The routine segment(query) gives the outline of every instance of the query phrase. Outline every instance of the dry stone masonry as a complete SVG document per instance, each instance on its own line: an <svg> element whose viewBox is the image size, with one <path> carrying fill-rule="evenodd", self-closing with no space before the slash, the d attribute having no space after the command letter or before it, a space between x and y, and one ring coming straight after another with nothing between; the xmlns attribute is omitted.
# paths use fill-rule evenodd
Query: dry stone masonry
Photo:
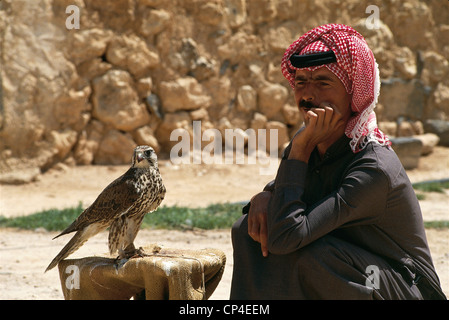
<svg viewBox="0 0 449 320"><path fill-rule="evenodd" d="M170 133L179 127L192 132L192 121L201 121L201 129L215 128L222 131L228 128L278 129L278 147L282 148L301 123L288 83L283 79L279 67L283 52L290 43L307 30L324 23L344 23L352 26L364 35L373 50L381 69L382 89L377 112L381 128L392 136L426 136L420 140L449 145L448 137L449 93L449 2L437 0L411 0L407 1L377 0L364 1L354 0L319 1L313 0L126 0L103 1L82 0L3 0L0 5L0 175L8 181L26 181L60 163L73 165L129 163L128 155L136 144L150 144L164 157L176 142L170 141ZM379 9L378 28L367 27L367 5L376 5ZM79 9L79 28L67 28L67 21L71 13L65 12L70 4Z"/></svg>

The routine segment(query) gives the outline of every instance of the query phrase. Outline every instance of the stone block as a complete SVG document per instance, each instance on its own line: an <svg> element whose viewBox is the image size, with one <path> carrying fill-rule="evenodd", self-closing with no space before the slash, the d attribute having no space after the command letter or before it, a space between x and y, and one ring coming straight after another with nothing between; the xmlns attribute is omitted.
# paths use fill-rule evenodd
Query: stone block
<svg viewBox="0 0 449 320"><path fill-rule="evenodd" d="M391 139L393 149L396 153L405 169L413 169L418 167L419 163L419 159L421 155L422 151L423 144L421 140L413 137L401 137L397 138Z"/></svg>
<svg viewBox="0 0 449 320"><path fill-rule="evenodd" d="M424 122L424 131L427 133L434 133L440 138L439 145L444 146L449 146L449 121L439 120L432 120L430 119Z"/></svg>

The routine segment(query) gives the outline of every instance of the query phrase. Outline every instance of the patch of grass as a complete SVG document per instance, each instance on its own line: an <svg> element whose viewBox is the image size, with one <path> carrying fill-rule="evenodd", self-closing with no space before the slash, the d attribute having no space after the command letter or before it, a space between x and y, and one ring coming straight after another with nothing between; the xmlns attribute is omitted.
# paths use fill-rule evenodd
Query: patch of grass
<svg viewBox="0 0 449 320"><path fill-rule="evenodd" d="M420 193L416 193L417 199L421 201L421 200L425 200L426 198L425 194Z"/></svg>
<svg viewBox="0 0 449 320"><path fill-rule="evenodd" d="M7 227L31 230L42 228L49 231L59 231L64 229L68 226L79 216L83 210L81 203L76 207L59 210L57 209L52 209L39 212L31 215L7 218L0 216L0 227Z"/></svg>
<svg viewBox="0 0 449 320"><path fill-rule="evenodd" d="M449 228L449 221L447 220L439 220L435 221L425 221L424 224L425 228L440 229Z"/></svg>
<svg viewBox="0 0 449 320"><path fill-rule="evenodd" d="M241 215L242 204L214 204L204 208L191 208L174 206L170 207L162 206L155 212L146 215L142 224L142 228L165 229L191 229L195 228L206 229L215 229L230 228L232 225ZM61 231L71 224L79 215L83 210L81 203L77 207L60 210L55 209L47 210L30 215L10 218L0 216L0 227L7 227L31 230L42 228L49 231Z"/></svg>
<svg viewBox="0 0 449 320"><path fill-rule="evenodd" d="M155 212L146 215L142 223L142 229L175 229L179 230L194 229L225 229L230 228L235 221L242 215L241 211L243 204L236 204L225 203L223 204L215 204L202 208L193 208L174 206L169 207L165 206L161 207ZM79 215L83 210L81 203L77 207L60 210L52 209L25 216L7 218L0 215L0 228L14 228L30 230L34 230L38 228L43 228L49 231L61 231L71 224ZM449 220L441 220L439 221L426 221L424 224L425 228L449 228Z"/></svg>
<svg viewBox="0 0 449 320"><path fill-rule="evenodd" d="M155 212L146 215L141 226L144 228L172 229L189 229L196 228L209 230L210 229L217 229L230 228L235 221L241 216L242 205L225 203L226 204L214 204L204 208L196 208L180 207L176 206L170 207L165 206L160 208Z"/></svg>
<svg viewBox="0 0 449 320"><path fill-rule="evenodd" d="M422 182L415 183L412 185L415 190L418 190L424 192L438 192L443 193L445 189L449 189L449 179L441 179L443 180L439 180Z"/></svg>

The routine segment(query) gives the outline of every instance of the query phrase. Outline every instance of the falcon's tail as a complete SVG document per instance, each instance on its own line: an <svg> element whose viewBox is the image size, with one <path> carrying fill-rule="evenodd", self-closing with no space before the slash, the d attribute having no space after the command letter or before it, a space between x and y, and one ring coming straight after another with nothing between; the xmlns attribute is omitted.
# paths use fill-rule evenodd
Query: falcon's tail
<svg viewBox="0 0 449 320"><path fill-rule="evenodd" d="M61 261L74 252L84 244L87 240L87 238L82 236L84 232L81 230L76 233L72 238L64 247L52 261L49 265L45 271L46 272L51 269L55 267Z"/></svg>
<svg viewBox="0 0 449 320"><path fill-rule="evenodd" d="M70 241L69 241L52 261L49 265L45 271L46 272L51 269L55 267L61 261L80 248L89 238L98 233L101 229L94 225L91 225L86 228L82 230L77 231Z"/></svg>

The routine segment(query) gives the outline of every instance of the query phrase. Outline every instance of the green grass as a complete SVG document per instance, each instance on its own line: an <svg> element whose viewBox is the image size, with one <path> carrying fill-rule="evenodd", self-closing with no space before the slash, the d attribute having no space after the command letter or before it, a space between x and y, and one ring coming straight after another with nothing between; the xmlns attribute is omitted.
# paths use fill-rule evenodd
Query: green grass
<svg viewBox="0 0 449 320"><path fill-rule="evenodd" d="M235 221L242 215L241 211L243 204L237 204L226 203L222 204L215 204L202 208L192 208L177 206L173 206L169 207L165 206L161 207L155 212L146 215L142 224L142 228L157 229L175 229L179 230L198 229L225 229L230 228ZM76 207L60 210L54 209L42 211L31 215L8 218L0 216L0 228L14 228L30 230L34 230L40 228L50 231L62 231L76 219L83 210L81 203ZM449 220L443 220L441 221L428 221L424 223L426 228L449 228ZM448 188L446 183L425 187L425 190L439 190L439 188Z"/></svg>
<svg viewBox="0 0 449 320"><path fill-rule="evenodd" d="M163 229L192 229L196 228L203 229L219 229L230 228L232 225L241 215L242 204L214 204L204 208L193 208L173 206L171 207L162 206L157 211L146 215L142 224L142 228ZM0 216L0 228L4 228L8 227L31 230L42 228L49 231L60 231L64 229L74 221L83 210L80 203L77 207L60 210L52 209L25 216L9 218Z"/></svg>
<svg viewBox="0 0 449 320"><path fill-rule="evenodd" d="M414 189L419 191L426 192L436 192L443 193L445 189L449 189L449 179L442 179L444 180L440 180L421 182L415 183L412 185Z"/></svg>
<svg viewBox="0 0 449 320"><path fill-rule="evenodd" d="M214 204L204 208L196 208L180 207L176 206L172 207L161 207L156 212L146 215L142 224L143 229L144 228L177 229L191 229L196 228L209 230L210 229L217 229L230 228L235 221L242 215L242 204L228 204Z"/></svg>
<svg viewBox="0 0 449 320"><path fill-rule="evenodd" d="M56 209L52 209L39 212L30 215L8 218L0 216L0 227L9 227L29 230L33 230L39 228L43 228L49 231L59 231L64 229L72 223L79 215L83 210L80 203L77 207L69 208L61 210Z"/></svg>
<svg viewBox="0 0 449 320"><path fill-rule="evenodd" d="M440 220L436 221L425 221L424 224L425 228L440 229L449 228L449 221L447 220Z"/></svg>
<svg viewBox="0 0 449 320"><path fill-rule="evenodd" d="M425 200L426 198L425 192L432 192L444 193L445 189L449 189L449 179L440 179L442 180L437 180L420 182L412 184L413 187L416 193L418 200Z"/></svg>

